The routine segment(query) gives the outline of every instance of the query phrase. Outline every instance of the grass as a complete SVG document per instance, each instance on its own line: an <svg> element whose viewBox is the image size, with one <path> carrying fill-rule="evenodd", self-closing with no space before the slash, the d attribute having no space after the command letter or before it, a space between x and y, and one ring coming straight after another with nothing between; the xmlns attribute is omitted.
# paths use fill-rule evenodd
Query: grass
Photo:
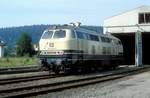
<svg viewBox="0 0 150 98"><path fill-rule="evenodd" d="M32 57L6 57L4 58L0 58L0 68L9 67L19 67L24 66L37 65L37 58L35 57L30 58Z"/></svg>

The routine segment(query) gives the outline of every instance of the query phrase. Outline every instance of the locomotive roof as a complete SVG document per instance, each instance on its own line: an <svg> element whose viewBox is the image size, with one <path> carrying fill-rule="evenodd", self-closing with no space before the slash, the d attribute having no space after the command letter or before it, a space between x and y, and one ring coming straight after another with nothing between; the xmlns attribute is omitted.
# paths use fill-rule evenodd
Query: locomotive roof
<svg viewBox="0 0 150 98"><path fill-rule="evenodd" d="M45 30L50 30L63 29L70 29L80 31L87 32L90 33L88 32L98 34L100 33L93 30L88 29L81 26L78 27L70 25L56 25L52 26Z"/></svg>
<svg viewBox="0 0 150 98"><path fill-rule="evenodd" d="M51 30L60 29L71 29L75 27L68 25L52 25L54 26L50 26L47 30Z"/></svg>
<svg viewBox="0 0 150 98"><path fill-rule="evenodd" d="M91 34L95 34L98 35L103 36L114 39L119 40L118 38L114 37L115 36L108 34L110 35L106 34L102 34L98 32L91 30L90 30L86 28L84 28L81 26L78 27L70 25L56 25L52 26L45 30L51 30L64 29L70 29L79 31L86 32Z"/></svg>

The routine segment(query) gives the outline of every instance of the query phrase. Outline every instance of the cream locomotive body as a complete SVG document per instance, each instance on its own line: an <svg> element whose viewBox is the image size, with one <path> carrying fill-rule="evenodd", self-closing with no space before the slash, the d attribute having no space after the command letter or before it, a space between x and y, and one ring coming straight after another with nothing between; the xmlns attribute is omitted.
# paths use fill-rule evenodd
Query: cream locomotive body
<svg viewBox="0 0 150 98"><path fill-rule="evenodd" d="M39 47L40 53L39 57L41 61L41 65L44 66L57 73L68 70L74 71L80 69L87 69L101 67L106 67L104 68L111 67L116 67L118 63L120 63L122 60L123 51L123 47L120 40L117 38L113 36L100 34L94 31L89 30L82 28L79 26L56 26L56 27L49 29L45 30L39 42Z"/></svg>

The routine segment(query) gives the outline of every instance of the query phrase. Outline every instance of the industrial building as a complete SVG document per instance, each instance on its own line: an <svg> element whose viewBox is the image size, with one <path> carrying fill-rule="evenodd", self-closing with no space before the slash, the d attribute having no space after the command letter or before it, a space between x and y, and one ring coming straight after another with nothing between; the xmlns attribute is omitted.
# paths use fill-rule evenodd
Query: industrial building
<svg viewBox="0 0 150 98"><path fill-rule="evenodd" d="M124 64L133 64L137 65L150 64L150 58L149 60L150 52L150 6L140 6L140 7L130 10L114 16L108 18L104 20L104 33L112 34L113 35L117 37L121 40L123 44L124 54Z"/></svg>

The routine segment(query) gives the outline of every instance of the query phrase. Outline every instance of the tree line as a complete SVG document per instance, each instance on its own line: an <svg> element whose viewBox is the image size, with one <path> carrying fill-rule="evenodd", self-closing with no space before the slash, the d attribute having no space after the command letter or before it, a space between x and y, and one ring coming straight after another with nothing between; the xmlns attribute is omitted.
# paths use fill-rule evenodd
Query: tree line
<svg viewBox="0 0 150 98"><path fill-rule="evenodd" d="M53 25L34 25L30 26L26 26L16 27L4 28L0 28L0 40L3 40L6 44L5 52L5 56L24 56L26 55L31 56L35 54L35 52L33 48L33 44L34 44L38 43L41 36L44 30L47 28L53 27ZM102 32L102 27L100 26L81 26L84 28L97 31L98 32ZM26 33L23 33L24 32Z"/></svg>
<svg viewBox="0 0 150 98"><path fill-rule="evenodd" d="M35 53L33 48L32 41L31 37L26 33L22 33L21 35L16 42L16 55L19 56L30 56L30 57L34 55L34 53Z"/></svg>

